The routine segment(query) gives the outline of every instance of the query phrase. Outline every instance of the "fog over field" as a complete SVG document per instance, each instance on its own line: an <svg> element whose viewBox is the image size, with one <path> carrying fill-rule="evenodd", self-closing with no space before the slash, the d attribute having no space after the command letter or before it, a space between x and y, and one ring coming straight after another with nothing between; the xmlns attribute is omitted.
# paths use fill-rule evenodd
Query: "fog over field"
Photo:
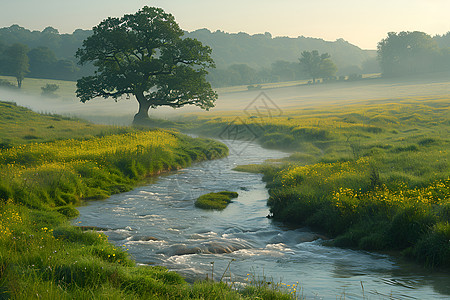
<svg viewBox="0 0 450 300"><path fill-rule="evenodd" d="M348 104L357 102L380 101L392 99L422 96L450 95L450 77L439 74L422 77L403 78L393 79L369 79L361 81L314 85L297 85L285 87L265 88L254 91L249 91L243 86L242 91L230 92L225 89L218 89L219 98L216 102L216 106L208 112L192 106L188 106L178 109L163 107L156 109L150 109L149 116L156 118L171 118L188 113L203 114L230 112L237 115L241 114L245 108L263 92L273 103L281 109L288 109L301 108L331 104ZM19 92L8 89L0 89L0 98L6 101L13 101L20 105L28 107L38 112L53 113L79 117L84 117L96 122L103 122L115 124L126 124L132 121L132 116L137 112L138 106L133 96L129 98L123 97L116 102L110 99L97 98L83 104L76 97L50 98L35 94Z"/></svg>
<svg viewBox="0 0 450 300"><path fill-rule="evenodd" d="M450 299L450 25L448 16L450 0L394 0L242 1L170 0L88 1L20 0L0 4L0 299L292 299Z"/></svg>
<svg viewBox="0 0 450 300"><path fill-rule="evenodd" d="M443 78L414 78L416 79L380 80L372 80L349 83L338 83L320 86L306 85L282 88L277 88L258 91L248 92L227 93L219 95L219 99L213 111L226 110L236 110L243 109L253 100L257 97L260 92L265 92L269 98L281 108L296 108L327 104L346 104L359 101L377 100L437 95L448 95L450 92L450 80Z"/></svg>

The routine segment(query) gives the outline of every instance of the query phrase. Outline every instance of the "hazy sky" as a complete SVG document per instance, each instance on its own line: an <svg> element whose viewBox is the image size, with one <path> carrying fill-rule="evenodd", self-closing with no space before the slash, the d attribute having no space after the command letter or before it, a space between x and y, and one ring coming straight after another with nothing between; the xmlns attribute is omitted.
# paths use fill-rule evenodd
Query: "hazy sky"
<svg viewBox="0 0 450 300"><path fill-rule="evenodd" d="M269 32L274 36L286 36L295 37L300 36L315 37L333 41L342 38L364 49L375 49L378 42L390 31L423 31L431 35L444 34L450 30L450 0L238 0L217 1L197 0L85 0L0 0L0 27L8 27L14 23L32 30L41 30L48 26L56 27L61 33L71 33L77 28L90 29L108 16L119 17L127 13L133 13L145 5L160 7L174 15L181 28L189 31L201 28L207 28L213 31L218 29L228 32L247 32L251 34Z"/></svg>

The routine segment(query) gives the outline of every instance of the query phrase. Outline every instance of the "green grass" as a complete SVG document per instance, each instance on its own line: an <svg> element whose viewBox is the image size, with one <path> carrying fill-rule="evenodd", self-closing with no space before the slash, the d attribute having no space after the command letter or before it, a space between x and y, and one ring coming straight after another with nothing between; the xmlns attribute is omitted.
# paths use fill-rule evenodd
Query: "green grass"
<svg viewBox="0 0 450 300"><path fill-rule="evenodd" d="M280 82L269 83L253 84L256 86L261 86L261 89L270 89L290 87L302 85L306 85L311 80L309 79L307 80L300 80ZM225 93L229 93L246 91L250 90L248 88L249 85L242 85L238 86L232 86L228 87L216 88L217 92L220 94ZM380 78L381 74L377 73L373 73L375 74L364 74L363 77L365 79L371 79ZM346 79L348 79L348 76L346 76ZM259 91L261 90L257 90L255 91Z"/></svg>
<svg viewBox="0 0 450 300"><path fill-rule="evenodd" d="M103 199L112 194L126 191L146 177L168 170L173 170L188 166L191 162L217 158L227 155L228 151L224 145L209 139L193 138L171 131L93 125L83 121L63 118L55 115L51 116L41 115L10 103L0 102L0 109L4 114L4 129L0 134L3 144L0 154L0 195L5 200L12 199L33 208L47 207L53 209L57 207L78 204L85 199ZM22 138L28 131L28 125L35 129L36 138L32 141ZM48 129L45 125L50 123L59 118L62 130ZM36 143L41 139L47 141L43 143ZM9 132L12 127L15 133Z"/></svg>
<svg viewBox="0 0 450 300"><path fill-rule="evenodd" d="M33 95L40 95L43 91L40 89L48 84L55 84L59 86L59 88L54 94L58 97L62 99L73 99L75 96L76 86L76 82L74 81L55 80L49 79L25 78L22 87L21 91ZM15 78L10 76L0 76L0 79L6 80L15 85L17 85L17 82Z"/></svg>
<svg viewBox="0 0 450 300"><path fill-rule="evenodd" d="M27 93L36 95L42 93L41 87L46 86L46 84L55 84L59 86L59 89L54 93L58 97L70 99L75 97L76 85L76 81L70 81L46 79L30 78L25 78L23 82L22 90ZM306 85L309 80L299 80L295 81L291 81L270 83L255 84L261 86L262 89L272 89L290 87L302 85ZM241 92L244 91L248 91L248 85L243 85L239 86L234 86L219 88L214 89L220 94L227 93ZM16 78L9 76L0 76L0 79L6 80L15 85L17 85ZM365 79L370 79L379 78L381 74L364 74L363 77Z"/></svg>
<svg viewBox="0 0 450 300"><path fill-rule="evenodd" d="M224 209L232 202L231 199L239 197L237 192L226 191L222 191L222 192L213 193L209 193L201 196L195 201L195 206L199 208L205 209L209 209L222 210Z"/></svg>
<svg viewBox="0 0 450 300"><path fill-rule="evenodd" d="M277 288L245 288L237 290L224 283L205 281L189 284L178 274L156 266L137 266L129 256L125 248L112 245L104 234L71 226L69 220L79 214L74 206L86 200L102 199L112 194L128 190L149 176L186 166L196 161L218 158L226 155L228 150L223 144L207 139L192 138L172 131L96 126L79 120L69 119L54 115L40 115L10 103L0 103L2 121L6 124L0 132L0 138L7 143L0 152L0 298L27 299L37 298L52 299L256 299L293 299L292 295L287 291ZM23 138L31 127L35 128L34 134L47 142L39 143ZM46 133L46 125L58 122L61 130ZM16 130L13 135L8 129L14 125Z"/></svg>
<svg viewBox="0 0 450 300"><path fill-rule="evenodd" d="M274 219L296 225L309 226L321 231L334 238L332 245L368 250L394 250L430 266L450 267L450 150L450 95L401 99L390 99L371 101L344 106L332 106L284 111L284 116L265 118L255 118L243 117L233 125L243 139L257 132L257 141L265 147L292 151L291 156L273 165L249 166L238 166L236 170L263 173L269 189L270 198L268 202ZM200 118L196 121L197 131L214 136L224 131L234 118L232 111L214 116Z"/></svg>
<svg viewBox="0 0 450 300"><path fill-rule="evenodd" d="M43 142L48 142L63 139L84 139L116 133L123 133L132 131L132 129L123 127L95 125L89 122L79 119L50 114L44 115L36 113L26 108L18 106L14 103L10 102L0 102L0 148L5 149L16 145Z"/></svg>
<svg viewBox="0 0 450 300"><path fill-rule="evenodd" d="M0 237L0 298L27 299L39 298L50 299L257 299L294 299L290 292L281 288L249 284L246 288L237 290L224 283L205 281L188 284L181 276L162 267L152 266L137 266L127 253L125 247L112 246L104 234L93 231L85 231L69 225L66 218L56 212L30 209L10 202L0 205L0 229L2 233Z"/></svg>

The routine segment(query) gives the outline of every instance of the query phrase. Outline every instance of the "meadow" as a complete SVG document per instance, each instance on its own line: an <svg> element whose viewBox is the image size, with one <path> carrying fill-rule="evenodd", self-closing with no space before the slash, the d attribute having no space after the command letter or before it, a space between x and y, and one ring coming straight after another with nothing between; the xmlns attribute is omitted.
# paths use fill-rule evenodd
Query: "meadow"
<svg viewBox="0 0 450 300"><path fill-rule="evenodd" d="M34 95L38 95L42 93L42 88L49 84L57 85L58 89L54 92L54 96L57 97L72 99L74 96L76 88L76 81L55 80L51 79L29 78L25 78L23 84L21 91L28 94ZM0 80L3 80L9 82L13 85L17 85L16 78L9 76L0 76Z"/></svg>
<svg viewBox="0 0 450 300"><path fill-rule="evenodd" d="M70 219L78 215L77 206L89 200L101 200L113 194L126 191L143 182L147 177L188 166L193 162L224 157L228 152L226 146L210 139L192 138L174 131L123 127L98 126L79 120L53 115L40 115L11 103L0 102L0 110L3 117L1 134L3 145L0 151L0 298L28 299L32 298L61 299L213 299L221 298L238 299L261 297L267 299L290 299L294 296L282 287L271 287L254 285L238 290L224 283L204 281L189 285L181 276L162 267L152 266L138 266L127 253L126 248L112 245L103 233L71 225ZM36 138L26 138L31 127Z"/></svg>
<svg viewBox="0 0 450 300"><path fill-rule="evenodd" d="M219 113L207 118L199 115L193 128L198 132L215 136L223 136L229 131L235 132L234 138L257 141L266 147L287 150L293 152L288 158L276 164L241 166L237 170L263 173L270 193L268 204L274 219L298 226L309 226L331 237L330 245L368 250L400 252L406 256L433 267L449 267L450 261L450 95L372 100L344 105L315 106L310 108L285 110L282 115L261 114L235 116L230 112Z"/></svg>

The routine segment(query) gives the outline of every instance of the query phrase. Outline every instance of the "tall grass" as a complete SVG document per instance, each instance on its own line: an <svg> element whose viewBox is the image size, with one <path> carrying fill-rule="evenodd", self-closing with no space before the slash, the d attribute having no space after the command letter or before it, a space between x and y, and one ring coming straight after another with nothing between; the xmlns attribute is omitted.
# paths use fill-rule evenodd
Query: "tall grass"
<svg viewBox="0 0 450 300"><path fill-rule="evenodd" d="M0 137L9 142L0 152L0 299L158 299L252 299L269 294L274 297L287 299L285 292L268 288L243 293L226 284L206 281L188 285L181 276L162 267L137 266L127 253L126 248L112 245L104 234L72 226L68 221L79 213L74 206L85 200L102 199L112 194L127 191L146 177L187 166L193 162L222 157L228 153L226 146L213 140L188 137L173 131L151 130L97 126L78 120L66 119L59 116L43 116L12 104L0 102L0 111L7 111L10 118L3 118L4 125L13 124L21 137L29 126L36 126L34 133L41 136L42 130L51 129L45 126L55 118L68 129L77 128L76 139L67 139L74 131L60 131L47 139L47 143L37 143L30 140L16 139L6 130L0 131Z"/></svg>
<svg viewBox="0 0 450 300"><path fill-rule="evenodd" d="M0 299L29 299L39 298L50 299L219 299L286 299L295 299L288 292L280 288L262 287L253 290L250 284L245 290L237 290L222 282L203 281L188 285L181 276L162 267L137 266L127 253L126 248L111 245L104 234L91 231L84 232L79 228L68 225L66 218L56 212L30 209L9 201L0 206Z"/></svg>
<svg viewBox="0 0 450 300"><path fill-rule="evenodd" d="M145 177L157 174L162 171L178 169L187 166L193 161L218 158L227 154L227 148L219 143L209 140L195 139L169 131L152 130L96 137L85 140L64 140L45 143L37 143L25 145L21 145L0 151L0 188L5 194L4 198L10 198L34 208L45 206L53 207L77 204L83 199L102 199L114 193L121 192L128 190L139 180Z"/></svg>
<svg viewBox="0 0 450 300"><path fill-rule="evenodd" d="M450 221L449 217L450 197L450 96L379 100L343 106L316 107L311 109L285 111L282 117L249 116L238 118L227 112L209 119L198 117L197 130L211 134L223 132L231 122L249 135L259 132L257 139L265 147L296 151L289 158L274 166L263 165L259 169L263 174L271 195L268 204L275 219L299 225L307 225L322 231L335 239L329 244L367 250L398 250L408 256L432 266L450 266ZM240 170L259 170L254 166L246 166Z"/></svg>

